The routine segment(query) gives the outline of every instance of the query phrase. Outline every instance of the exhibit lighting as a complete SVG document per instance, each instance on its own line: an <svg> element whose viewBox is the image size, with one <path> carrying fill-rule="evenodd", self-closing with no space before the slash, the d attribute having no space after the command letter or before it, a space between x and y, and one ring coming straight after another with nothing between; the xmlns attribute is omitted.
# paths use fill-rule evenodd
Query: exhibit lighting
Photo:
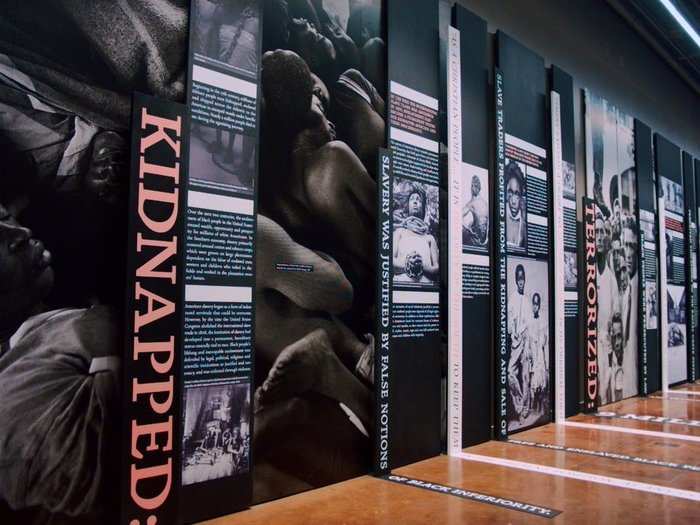
<svg viewBox="0 0 700 525"><path fill-rule="evenodd" d="M698 33L683 15L679 11L673 3L669 0L659 0L659 1L691 38L699 48L700 46L700 36Z"/></svg>

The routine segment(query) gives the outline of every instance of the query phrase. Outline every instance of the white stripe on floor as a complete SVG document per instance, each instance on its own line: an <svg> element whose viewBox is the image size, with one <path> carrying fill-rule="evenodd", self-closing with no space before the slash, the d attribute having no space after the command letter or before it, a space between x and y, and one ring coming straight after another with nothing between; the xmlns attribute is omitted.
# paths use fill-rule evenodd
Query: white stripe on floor
<svg viewBox="0 0 700 525"><path fill-rule="evenodd" d="M586 428L600 430L634 434L660 438L683 440L687 441L700 442L700 436L673 433L669 432L655 431L627 427L589 423L568 421L559 424L561 425L582 428Z"/></svg>
<svg viewBox="0 0 700 525"><path fill-rule="evenodd" d="M700 396L700 391L680 390L671 389L667 391L669 392L667 393L679 393L683 394Z"/></svg>
<svg viewBox="0 0 700 525"><path fill-rule="evenodd" d="M700 399L695 398L691 398L680 396L672 397L674 396L667 395L674 391L668 391L666 395L662 396L658 396L652 395L648 396L648 398L653 399L657 399L666 401L669 400L677 400L687 402L700 402Z"/></svg>
<svg viewBox="0 0 700 525"><path fill-rule="evenodd" d="M700 501L700 492L686 490L617 478L548 466L496 457L461 452L456 455L464 460L484 463L567 478L650 493L696 501Z"/></svg>

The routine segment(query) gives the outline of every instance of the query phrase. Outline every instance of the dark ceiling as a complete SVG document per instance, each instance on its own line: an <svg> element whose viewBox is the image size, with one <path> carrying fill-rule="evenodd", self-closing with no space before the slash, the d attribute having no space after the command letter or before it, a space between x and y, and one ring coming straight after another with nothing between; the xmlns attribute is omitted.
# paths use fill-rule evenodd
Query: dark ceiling
<svg viewBox="0 0 700 525"><path fill-rule="evenodd" d="M700 46L698 46L658 0L608 0L612 7L630 23L696 91L700 95ZM700 0L670 0L699 34L700 32Z"/></svg>

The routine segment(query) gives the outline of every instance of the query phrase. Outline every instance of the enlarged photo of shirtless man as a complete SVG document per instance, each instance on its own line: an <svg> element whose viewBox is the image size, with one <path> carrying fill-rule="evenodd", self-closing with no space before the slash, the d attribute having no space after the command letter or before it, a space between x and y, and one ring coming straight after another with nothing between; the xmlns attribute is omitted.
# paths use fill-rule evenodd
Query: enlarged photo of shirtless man
<svg viewBox="0 0 700 525"><path fill-rule="evenodd" d="M255 380L253 447L255 503L340 481L369 472L373 415L373 347L376 201L377 187L375 180L378 148L384 146L386 80L379 0L264 0L263 5L261 80L262 103L257 241Z"/></svg>
<svg viewBox="0 0 700 525"><path fill-rule="evenodd" d="M462 229L463 247L483 251L488 250L489 230L489 196L488 173L483 170L473 170L471 166L463 165L462 170Z"/></svg>

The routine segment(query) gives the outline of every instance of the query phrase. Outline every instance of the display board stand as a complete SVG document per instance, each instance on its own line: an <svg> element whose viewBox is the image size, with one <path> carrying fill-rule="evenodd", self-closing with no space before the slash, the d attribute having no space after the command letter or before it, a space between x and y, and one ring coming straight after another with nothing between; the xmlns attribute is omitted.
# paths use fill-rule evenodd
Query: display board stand
<svg viewBox="0 0 700 525"><path fill-rule="evenodd" d="M555 422L560 423L566 419L566 356L565 313L564 260L562 256L564 252L563 183L562 150L560 96L556 91L550 91L550 101L552 152L553 220L554 224L553 232L554 242L553 246L554 260L554 386L554 416Z"/></svg>
<svg viewBox="0 0 700 525"><path fill-rule="evenodd" d="M668 339L665 335L668 329L667 290L667 267L665 254L667 249L666 243L665 210L664 198L662 194L658 199L659 241L659 252L661 255L659 258L659 297L661 344L661 389L664 394L668 392L669 388L669 370L668 347Z"/></svg>
<svg viewBox="0 0 700 525"><path fill-rule="evenodd" d="M375 354L375 368L383 368L382 356L391 363L386 388L375 388L375 406L388 410L386 426L380 426L379 433L387 432L386 451L375 450L375 473L381 474L398 467L437 455L442 451L441 427L442 421L442 364L440 326L440 203L441 172L439 158L439 64L438 3L418 0L387 0L387 52L389 85L386 128L391 161L388 180L381 183L392 185L392 197L388 204L392 219L383 226L392 237L392 246L389 294L390 306L389 339L377 342L388 347Z"/></svg>
<svg viewBox="0 0 700 525"><path fill-rule="evenodd" d="M452 22L447 28L445 59L447 114L449 229L448 254L449 258L448 299L449 348L448 363L448 449L457 450L489 440L492 434L492 376L492 266L492 183L489 170L489 96L487 58L487 30L486 21L456 4L451 11Z"/></svg>
<svg viewBox="0 0 700 525"><path fill-rule="evenodd" d="M657 202L653 168L652 134L651 129L636 118L634 124L635 150L635 159L637 178L638 212L639 220L639 308L639 395L647 395L660 389L660 354L659 339L661 332L659 328L659 315L658 300L659 296L658 235L658 227Z"/></svg>
<svg viewBox="0 0 700 525"><path fill-rule="evenodd" d="M495 214L499 223L496 239L497 342L496 359L496 436L505 440L511 433L547 423L552 420L553 383L552 364L554 360L552 350L554 308L552 278L552 191L550 165L546 79L544 59L500 30L497 34L496 113L496 144L497 174Z"/></svg>
<svg viewBox="0 0 700 525"><path fill-rule="evenodd" d="M686 264L686 281L687 299L686 303L687 327L687 340L688 348L687 355L688 381L693 382L698 378L697 361L697 331L698 325L697 308L698 298L697 263L697 249L696 194L694 169L692 157L686 152L682 152L683 179L685 195L685 208L686 228L685 232Z"/></svg>
<svg viewBox="0 0 700 525"><path fill-rule="evenodd" d="M462 270L462 179L461 175L462 155L462 129L460 41L460 32L451 25L448 29L447 65L448 173L448 303L449 307L448 324L448 369L447 416L448 454L453 455L462 452L462 423L463 341L462 308L463 295Z"/></svg>
<svg viewBox="0 0 700 525"><path fill-rule="evenodd" d="M661 308L663 314L668 316L661 328L661 337L666 343L666 386L679 384L688 380L690 372L689 364L692 347L692 342L688 303L691 301L691 292L688 280L687 220L683 171L680 148L658 133L654 133L655 164L658 194L664 201L664 207L659 209L659 220L663 227L660 231L660 240L664 242L659 253L660 260L665 267L665 286L662 292L662 298L667 300L667 308Z"/></svg>

